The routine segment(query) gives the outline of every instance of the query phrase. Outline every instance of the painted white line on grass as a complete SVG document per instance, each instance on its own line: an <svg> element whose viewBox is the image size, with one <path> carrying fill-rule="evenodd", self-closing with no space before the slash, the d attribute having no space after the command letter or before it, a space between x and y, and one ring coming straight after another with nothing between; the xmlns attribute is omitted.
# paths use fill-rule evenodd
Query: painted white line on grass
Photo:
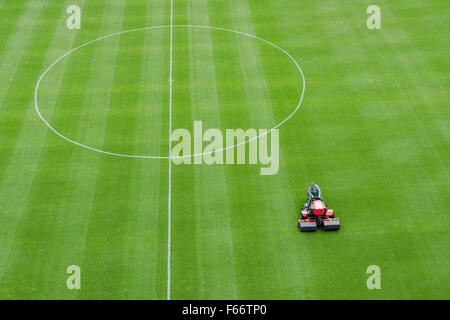
<svg viewBox="0 0 450 320"><path fill-rule="evenodd" d="M169 82L169 154L168 159L169 163L168 174L168 241L167 264L167 300L170 300L171 273L171 178L171 165L172 161L171 157L172 151L171 145L172 125L172 101L173 79L173 0L171 0L170 26L170 60L169 67L170 71Z"/></svg>
<svg viewBox="0 0 450 320"><path fill-rule="evenodd" d="M35 101L35 109L38 115L48 128L63 139L78 146L101 153L113 156L132 158L155 159L174 159L196 157L206 155L231 149L250 142L270 133L274 130L278 128L295 115L301 106L306 88L306 84L305 77L301 68L297 61L285 50L269 41L255 35L252 35L244 32L218 27L198 25L172 25L166 25L146 27L128 30L114 33L92 40L69 51L52 63L42 74L39 78L36 85L35 90L34 103ZM54 128L51 125L41 114L38 105L38 92L40 83L44 77L53 66L70 54L97 41L124 34L139 31L153 29L157 29L158 28L170 28L172 34L173 28L198 28L225 31L246 36L263 42L277 49L289 57L291 61L295 64L301 76L302 90L298 103L294 110L286 118L269 130L264 133L240 143L217 150L194 154L179 156L163 156L141 155L132 155L110 152L91 147L64 136ZM170 88L172 85L172 81L170 81ZM173 17L171 17L171 22L173 22ZM171 13L173 16L172 7L171 9Z"/></svg>

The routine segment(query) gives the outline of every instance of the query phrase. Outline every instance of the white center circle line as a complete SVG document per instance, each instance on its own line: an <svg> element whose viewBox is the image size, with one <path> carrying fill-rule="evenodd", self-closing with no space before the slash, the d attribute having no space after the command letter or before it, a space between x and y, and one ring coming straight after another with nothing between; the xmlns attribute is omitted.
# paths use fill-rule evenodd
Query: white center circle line
<svg viewBox="0 0 450 320"><path fill-rule="evenodd" d="M153 159L174 159L196 157L219 152L231 149L250 142L268 134L282 125L294 116L301 106L306 88L306 82L304 74L298 62L285 50L273 43L258 36L235 30L218 27L199 25L160 25L127 30L114 33L97 38L72 49L54 61L40 76L36 84L34 98L35 109L39 117L50 130L63 139L71 143L83 148L104 154L115 156L132 158ZM291 113L279 123L269 130L259 135L240 143L217 150L213 150L208 152L179 156L170 156L133 155L109 152L86 145L69 138L65 136L58 131L44 118L39 109L38 102L38 92L41 81L50 70L60 61L72 53L80 49L98 41L128 33L139 31L162 28L172 28L199 28L223 31L243 35L263 42L277 49L287 55L297 68L301 75L302 91L297 105Z"/></svg>

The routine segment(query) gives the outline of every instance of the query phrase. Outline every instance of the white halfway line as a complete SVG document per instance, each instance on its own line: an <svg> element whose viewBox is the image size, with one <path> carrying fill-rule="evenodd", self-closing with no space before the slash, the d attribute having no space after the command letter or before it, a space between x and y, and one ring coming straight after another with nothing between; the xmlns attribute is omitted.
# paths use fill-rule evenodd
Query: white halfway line
<svg viewBox="0 0 450 320"><path fill-rule="evenodd" d="M172 161L171 156L172 152L171 145L172 123L172 98L173 76L173 0L171 0L171 5L170 28L170 65L169 88L169 155L168 160L169 164L168 173L168 241L167 264L167 300L170 300L171 274L171 165Z"/></svg>

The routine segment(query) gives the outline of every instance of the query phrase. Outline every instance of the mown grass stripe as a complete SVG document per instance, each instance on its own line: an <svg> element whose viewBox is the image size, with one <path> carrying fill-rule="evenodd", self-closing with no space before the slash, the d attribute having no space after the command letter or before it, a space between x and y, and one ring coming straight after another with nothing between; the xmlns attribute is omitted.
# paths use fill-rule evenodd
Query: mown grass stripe
<svg viewBox="0 0 450 320"><path fill-rule="evenodd" d="M167 176L163 173L167 172L166 163L156 159L141 159L132 162L133 166L129 176L130 181L141 181L141 183L131 183L129 190L129 200L133 205L135 213L133 223L129 224L126 232L132 236L125 240L124 246L129 248L132 253L129 259L130 269L135 270L124 286L128 288L136 299L166 299L166 262L167 246L165 234L167 229L166 191ZM156 154L167 153L168 146L167 127L168 84L167 79L168 61L167 52L169 36L167 29L144 31L141 51L137 51L142 55L142 64L140 72L137 76L141 84L138 96L138 107L136 123L136 135L133 153L138 154ZM160 19L167 17L168 3L163 0L147 4L142 20L132 22L148 26L166 23ZM136 11L142 11L141 2L136 2ZM130 23L126 28L133 28ZM164 184L159 180L164 179Z"/></svg>
<svg viewBox="0 0 450 320"><path fill-rule="evenodd" d="M23 75L34 69L32 67L35 61L26 57L26 52L29 52L32 47L29 41L33 33L36 35L36 22L40 15L40 11L44 5L44 1L37 1L34 3L29 2L23 8L19 7L20 17L18 13L17 23L20 27L5 40L5 52L2 56L0 67L2 74L0 78L0 135L2 142L0 149L2 156L0 159L0 185L1 185L5 171L19 131L22 124L21 117L23 113L22 106L26 104L24 102L28 97L23 92L21 85ZM31 21L32 27L26 28L22 26Z"/></svg>
<svg viewBox="0 0 450 320"><path fill-rule="evenodd" d="M104 235L102 227L98 222L103 218L103 224L107 225L108 218L104 219L106 213L103 209L98 207L98 196L100 188L104 185L104 176L111 173L104 168L103 163L108 156L99 155L97 159L97 170L96 177L90 185L90 204L85 213L87 217L83 233L84 238L84 245L82 255L78 261L82 261L80 266L86 275L84 282L84 290L79 292L78 297L82 299L91 299L107 293L111 297L117 297L117 292L109 289L115 285L114 280L108 282L101 282L102 277L96 277L101 274L111 278L111 272L117 265L105 263L101 269L94 267L99 258L105 258L109 253L113 259L116 255L108 251L108 245L101 241ZM103 109L109 108L113 96L110 91L115 77L117 56L119 51L120 37L115 37L106 42L96 44L88 59L92 61L92 67L87 80L95 87L101 84L105 89L105 97L93 94L86 95L86 105L92 108L98 106ZM103 113L97 115L88 110L80 121L83 137L101 145L107 138L107 120ZM104 35L119 31L122 25L123 12L126 6L125 1L118 3L106 3L101 13L101 26L98 35ZM114 273L115 280L121 279ZM109 218L116 218L112 214ZM90 151L81 150L85 153ZM100 253L103 249L104 254Z"/></svg>
<svg viewBox="0 0 450 320"><path fill-rule="evenodd" d="M197 254L195 245L197 237L195 209L196 203L193 199L192 193L197 188L192 184L195 170L192 165L179 165L172 164L172 174L173 178L172 191L172 232L171 255L171 299L181 299L185 296L194 297L198 296L199 285L195 279L199 277L198 273ZM185 28L174 28L173 41L173 111L172 124L173 130L180 128L192 129L192 122L191 115L193 107L190 87L188 82L189 76L189 49L187 45L187 40L189 36L189 30ZM187 23L187 17L186 13L188 2L176 0L174 9L174 24Z"/></svg>
<svg viewBox="0 0 450 320"><path fill-rule="evenodd" d="M408 161L402 157L398 160L403 160L402 168L409 167L414 172L411 176L413 181L423 181L419 188L425 194L433 195L432 197L418 200L412 191L417 189L409 187L405 180L410 178L403 178L404 182L400 184L399 180L393 182L393 193L399 194L396 199L403 199L397 205L401 207L406 203L410 206L415 203L415 208L402 210L399 217L407 227L417 225L415 216L420 215L420 206L431 208L440 198L427 185L428 181L437 181L445 185L445 173L448 172L443 155L440 151L448 133L447 127L436 112L435 97L430 89L439 87L443 93L441 84L414 43L409 36L407 30L402 27L395 18L394 14L387 5L388 16L392 16L396 26L392 31L396 33L401 40L387 47L392 53L393 60L380 59L380 68L390 71L394 66L403 71L395 76L379 73L384 79L378 83L384 84L381 91L386 91L387 87L392 86L397 91L396 95L402 103L393 105L390 100L390 106L402 111L404 125L400 125L393 118L391 122L392 130L398 134L390 137L389 142L382 145L378 145L376 149L384 148L389 149L402 147L409 154ZM401 240L396 237L391 238L392 243L399 251L408 252L418 270L427 270L429 263L421 257L427 253L422 248L423 234L411 233L403 233ZM396 267L397 273L397 278L404 292L412 296L419 291L413 283L411 275L400 271L406 265L399 260ZM366 41L362 44L377 52L379 57L383 56L386 49L379 46L374 46ZM423 272L420 277L427 283L432 283L435 278L427 272ZM430 213L434 211L433 215L438 219L444 221L444 212L440 210L429 209ZM429 132L436 129L440 131L438 135L431 138ZM439 256L441 250L433 247L434 256ZM417 71L424 69L423 77L417 77ZM434 227L427 229L430 235L437 231ZM425 170L427 163L435 163ZM404 243L409 243L408 248L404 248ZM414 133L409 129L414 126ZM387 40L384 36L380 39ZM424 228L419 229L424 232Z"/></svg>
<svg viewBox="0 0 450 320"><path fill-rule="evenodd" d="M236 283L234 268L234 258L230 217L229 197L225 177L225 167L204 165L194 167L194 176L193 183L199 186L193 197L198 204L195 208L196 236L197 267L199 274L198 299L218 299L226 297L237 298ZM223 128L221 121L221 107L219 103L212 38L215 34L210 30L190 29L188 36L191 102L191 121L201 119L205 128ZM196 3L188 2L187 8L188 24L210 25L209 13L206 0ZM217 272L219 266L224 266L227 272ZM207 191L214 189L215 197L211 197ZM212 212L210 207L216 207Z"/></svg>
<svg viewBox="0 0 450 320"><path fill-rule="evenodd" d="M38 175L33 183L32 196L29 200L31 215L25 229L24 234L29 233L30 229L40 222L43 227L39 231L47 230L46 244L47 250L45 273L41 277L39 285L42 289L40 295L49 298L63 297L72 299L77 297L78 291L69 291L64 284L67 277L65 273L66 268L72 264L80 265L85 241L84 234L87 222L87 218L92 200L92 190L97 177L97 169L95 165L98 161L98 155L81 150L65 142L51 132L47 132L44 151L40 157ZM86 116L77 110L75 105L71 104L71 93L78 94L73 85L86 80L85 76L82 71L90 68L95 59L79 60L75 59L67 59L66 65L62 70L58 67L46 79L49 83L43 83L42 89L44 93L49 87L57 91L49 96L58 98L55 104L42 99L42 107L51 122L55 122L61 109L71 105L73 109L69 116L59 120L63 128L72 128L76 131L83 131L82 123ZM91 7L87 5L82 8L90 13L101 15L105 6L98 6ZM42 244L38 243L30 246L37 253ZM86 36L81 32L77 32L75 42ZM81 95L75 101L90 101ZM60 36L65 37L67 31L63 28ZM65 206L55 206L56 203L65 203ZM50 169L45 163L54 163ZM37 264L41 257L35 259Z"/></svg>
<svg viewBox="0 0 450 320"><path fill-rule="evenodd" d="M235 283L233 292L220 296L222 299L245 298L247 293L248 283L252 283L257 275L253 273L252 263L248 264L246 272L243 272L243 267L249 261L254 261L254 248L250 248L243 235L244 233L251 237L255 246L259 246L259 238L253 227L260 224L260 221L252 221L250 226L247 213L243 208L254 208L253 194L258 192L251 180L258 171L255 166L231 165L223 165L225 176L225 184L224 188L227 192L227 208L230 221L230 234L233 258L233 275ZM216 72L217 93L219 104L221 130L239 128L246 129L253 127L251 119L251 111L247 106L246 84L242 74L241 66L239 62L240 57L239 44L243 41L252 41L233 34L229 34L218 31L211 31L214 65ZM217 22L222 17L221 12L226 17L235 14L226 3L208 3L208 10L211 21ZM231 23L226 27L240 31L243 29L236 29ZM222 200L220 195L214 202Z"/></svg>
<svg viewBox="0 0 450 320"><path fill-rule="evenodd" d="M29 89L29 94L23 96L24 107L14 110L17 118L16 128L13 132L16 143L12 144L10 154L3 153L1 157L8 157L10 163L5 168L5 178L2 182L0 197L8 197L11 201L2 200L2 218L7 221L8 228L4 229L5 233L2 237L2 252L5 256L1 259L2 263L1 269L3 289L2 287L2 296L9 297L16 297L22 295L29 297L37 293L33 287L29 287L30 283L24 284L23 288L19 285L11 286L7 289L15 270L12 266L16 264L14 258L19 254L23 244L21 238L17 238L19 232L19 221L24 220L24 212L35 173L37 160L41 151L39 143L43 135L36 135L42 125L36 121L33 105L33 90ZM40 68L52 58L49 50L38 59L26 53L23 58L23 68L33 74L37 74L36 69ZM53 16L58 16L62 6L47 5L39 13L38 19L48 19L48 15ZM57 24L54 29L47 36L49 47L62 41L71 42L71 37L62 39L56 34ZM43 42L42 38L33 36L31 41L27 44L28 52L33 48L41 46L45 47L46 42ZM12 272L8 272L5 278L5 268L10 268ZM31 60L35 67L30 68ZM22 279L16 283L24 283ZM19 79L16 84L20 86ZM28 238L24 237L23 242ZM39 33L35 29L34 33ZM23 269L19 267L17 271Z"/></svg>
<svg viewBox="0 0 450 320"><path fill-rule="evenodd" d="M245 217L234 215L233 220L233 228L238 229L238 225L247 225L251 224L259 231L252 236L251 245L241 227L241 246L240 254L241 266L239 273L241 282L245 279L250 280L246 287L241 287L240 294L241 298L254 298L254 286L260 287L256 297L269 297L269 291L276 289L277 269L277 264L275 252L279 250L273 244L274 234L269 231L274 219L271 205L254 202L253 207L258 213L257 221L249 221L249 216ZM276 123L270 111L271 107L270 102L269 90L262 67L261 56L258 48L260 44L253 40L239 37L236 41L239 62L243 83L243 88L246 98L246 104L243 108L249 108L255 100L260 103L258 113L254 113L252 109L249 110L249 122L246 126L257 129L264 128L270 129ZM229 7L233 29L238 30L243 30L251 34L256 34L247 2L231 2ZM252 194L262 194L271 190L270 182L266 182L267 177L261 177L256 167L246 181L239 181L240 188L251 190ZM255 252L249 255L252 246L259 248L265 247L264 254L260 255ZM273 269L271 276L267 276L269 269ZM241 268L244 264L248 268ZM235 246L239 246L236 242ZM245 243L244 248L241 247Z"/></svg>
<svg viewBox="0 0 450 320"><path fill-rule="evenodd" d="M278 248L274 253L274 258L278 266L277 271L274 276L276 284L283 283L283 285L274 285L272 294L291 299L300 299L305 298L306 291L304 285L307 281L308 270L312 269L311 260L312 253L310 247L301 244L298 240L297 220L300 208L300 203L304 197L304 191L298 189L298 183L291 184L290 176L299 170L292 165L290 160L293 152L299 156L291 146L295 144L298 133L288 129L293 127L297 131L301 130L302 106L299 111L286 123L279 129L280 139L279 170L276 177L261 177L263 188L271 197L266 201L270 212L268 220L269 228L274 232L273 243L274 248L284 247L283 255L279 255ZM258 45L260 72L265 82L264 87L267 93L268 105L267 115L275 122L279 122L296 104L303 88L298 78L298 72L284 56L273 56L267 53L267 48ZM276 10L270 10L248 1L248 15L253 25L254 33L268 39L276 39L278 44L282 46L285 33L281 32L276 21ZM278 57L282 64L273 64L274 57ZM299 265L303 272L297 272ZM292 48L288 47L286 48L290 53Z"/></svg>

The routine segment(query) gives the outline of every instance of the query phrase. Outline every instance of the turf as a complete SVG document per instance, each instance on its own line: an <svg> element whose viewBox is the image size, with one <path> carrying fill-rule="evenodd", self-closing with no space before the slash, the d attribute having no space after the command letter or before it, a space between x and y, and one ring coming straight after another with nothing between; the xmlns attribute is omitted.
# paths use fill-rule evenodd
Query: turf
<svg viewBox="0 0 450 320"><path fill-rule="evenodd" d="M287 50L300 64L307 80L303 107L280 128L280 171L274 176L261 176L256 165L172 165L171 214L171 299L448 299L450 295L449 220L450 191L449 94L449 9L448 1L378 2L382 13L382 30L368 30L365 25L367 6L374 1L342 1L174 0L174 24L216 26L257 35ZM48 129L34 110L34 88L39 77L54 60L69 50L104 35L135 28L170 24L170 1L81 1L0 1L0 254L0 299L167 299L168 209L168 160L123 158L97 153L66 142ZM141 155L167 156L169 147L169 27L128 33L98 41L69 55L49 71L39 87L39 106L44 117L62 134L86 145L111 152ZM173 42L173 128L192 128L194 120L202 120L205 128L271 128L293 112L302 88L295 65L282 53L258 40L223 31L175 26ZM336 232L299 233L296 222L310 181L320 184L324 197L342 221L342 229ZM77 3L82 9L82 30L66 29L67 7ZM75 264L82 270L81 290L66 289L67 266ZM370 264L381 267L381 290L368 290L366 269Z"/></svg>

